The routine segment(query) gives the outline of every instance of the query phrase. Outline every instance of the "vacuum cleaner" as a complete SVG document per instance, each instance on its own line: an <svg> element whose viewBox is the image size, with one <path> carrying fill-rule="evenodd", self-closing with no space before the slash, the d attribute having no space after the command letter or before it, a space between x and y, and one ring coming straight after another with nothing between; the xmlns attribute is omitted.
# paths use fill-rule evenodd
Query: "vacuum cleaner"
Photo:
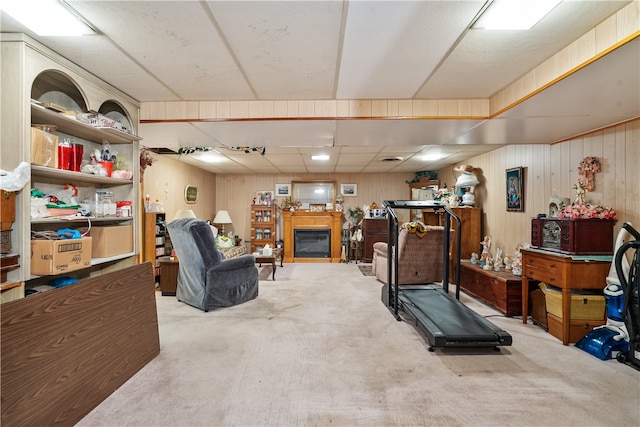
<svg viewBox="0 0 640 427"><path fill-rule="evenodd" d="M607 318L606 325L596 328L577 342L575 346L602 360L611 359L617 352L617 360L640 370L640 311L638 307L638 265L640 261L640 255L637 249L640 245L640 233L632 227L631 223L624 223L616 240L614 262L606 279L606 285L603 292L605 297ZM630 257L633 263L629 263L629 258L625 253L631 249L635 249L635 253ZM625 241L632 236L635 240Z"/></svg>

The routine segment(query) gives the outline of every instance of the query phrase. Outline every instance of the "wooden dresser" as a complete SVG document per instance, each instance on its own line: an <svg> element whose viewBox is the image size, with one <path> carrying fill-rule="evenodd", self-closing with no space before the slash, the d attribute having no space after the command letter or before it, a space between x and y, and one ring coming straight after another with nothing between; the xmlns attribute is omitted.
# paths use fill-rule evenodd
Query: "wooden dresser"
<svg viewBox="0 0 640 427"><path fill-rule="evenodd" d="M363 239L363 244L364 248L362 261L365 263L371 263L373 256L373 245L377 242L388 242L388 221L385 219L364 219L362 227Z"/></svg>

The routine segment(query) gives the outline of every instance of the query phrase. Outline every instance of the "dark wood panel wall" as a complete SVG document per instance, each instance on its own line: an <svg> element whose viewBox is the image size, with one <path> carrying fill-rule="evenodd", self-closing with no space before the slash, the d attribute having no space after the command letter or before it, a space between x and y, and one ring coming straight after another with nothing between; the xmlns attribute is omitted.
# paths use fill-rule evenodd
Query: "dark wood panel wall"
<svg viewBox="0 0 640 427"><path fill-rule="evenodd" d="M1 424L8 426L65 425L71 427L150 361L160 352L154 278L151 264L145 263L100 276L84 280L72 285L3 304L1 310L0 328L1 332Z"/></svg>

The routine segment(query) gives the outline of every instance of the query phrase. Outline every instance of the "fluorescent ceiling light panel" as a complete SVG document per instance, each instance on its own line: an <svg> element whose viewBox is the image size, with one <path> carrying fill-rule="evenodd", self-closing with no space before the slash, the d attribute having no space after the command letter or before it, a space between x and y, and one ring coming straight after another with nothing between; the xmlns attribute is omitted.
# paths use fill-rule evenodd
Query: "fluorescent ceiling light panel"
<svg viewBox="0 0 640 427"><path fill-rule="evenodd" d="M79 36L92 34L96 34L89 26L57 0L42 0L38 1L16 0L0 0L0 9L36 33L41 36Z"/></svg>
<svg viewBox="0 0 640 427"><path fill-rule="evenodd" d="M193 157L200 161L211 164L224 162L226 159L225 157L216 152L207 152L203 153L200 153L191 157Z"/></svg>
<svg viewBox="0 0 640 427"><path fill-rule="evenodd" d="M495 0L487 9L474 26L474 28L489 30L527 30L531 28L560 3L561 0Z"/></svg>
<svg viewBox="0 0 640 427"><path fill-rule="evenodd" d="M325 154L321 154L319 155L312 155L311 158L313 160L322 161L326 161L330 159L330 156Z"/></svg>
<svg viewBox="0 0 640 427"><path fill-rule="evenodd" d="M423 161L436 161L441 159L445 156L444 155L440 153L431 153L427 154L419 155L418 158Z"/></svg>

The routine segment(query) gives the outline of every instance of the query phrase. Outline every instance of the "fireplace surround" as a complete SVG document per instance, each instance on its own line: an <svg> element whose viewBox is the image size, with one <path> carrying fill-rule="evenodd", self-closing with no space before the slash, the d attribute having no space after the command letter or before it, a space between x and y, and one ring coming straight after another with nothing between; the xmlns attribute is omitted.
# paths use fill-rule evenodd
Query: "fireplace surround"
<svg viewBox="0 0 640 427"><path fill-rule="evenodd" d="M340 263L341 243L342 212L329 211L319 212L297 211L283 211L283 234L284 246L283 261L288 263L303 262L315 262L320 263L325 262ZM315 256L306 256L302 253L294 254L294 242L295 230L325 230L329 231L330 252L328 256L319 257Z"/></svg>

